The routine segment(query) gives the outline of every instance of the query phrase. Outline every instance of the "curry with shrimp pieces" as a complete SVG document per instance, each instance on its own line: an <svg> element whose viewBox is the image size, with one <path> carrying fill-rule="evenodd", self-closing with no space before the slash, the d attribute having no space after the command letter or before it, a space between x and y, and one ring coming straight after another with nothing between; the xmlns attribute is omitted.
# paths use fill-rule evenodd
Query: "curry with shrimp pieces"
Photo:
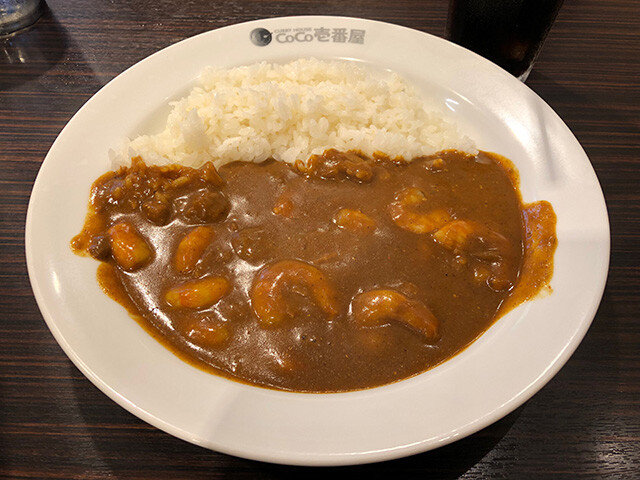
<svg viewBox="0 0 640 480"><path fill-rule="evenodd" d="M383 385L418 374L454 356L481 335L500 315L548 286L556 242L554 213L548 202L523 205L517 186L517 174L507 159L483 152L474 156L452 150L408 161L379 154L371 158L357 152L329 151L293 165L271 160L262 163L234 162L215 169L211 162L198 169L181 166L148 166L138 157L129 166L103 175L93 184L87 218L82 232L72 240L73 251L99 259L98 280L105 292L123 305L146 330L184 360L208 371L251 384L300 392L347 391Z"/></svg>

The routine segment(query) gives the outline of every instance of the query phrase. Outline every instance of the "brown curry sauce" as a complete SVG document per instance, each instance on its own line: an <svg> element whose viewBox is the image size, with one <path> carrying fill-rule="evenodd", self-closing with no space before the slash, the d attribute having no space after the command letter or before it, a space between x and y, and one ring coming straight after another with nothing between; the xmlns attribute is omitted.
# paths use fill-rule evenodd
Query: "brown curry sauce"
<svg viewBox="0 0 640 480"><path fill-rule="evenodd" d="M377 386L413 376L445 361L467 347L501 315L549 286L556 243L555 214L547 201L523 205L518 189L517 172L509 160L483 151L476 157L450 150L408 162L379 155L371 159L359 153L330 150L294 167L272 160L261 163L235 162L216 170L210 163L199 169L178 166L154 167L133 158L131 166L103 175L93 184L85 228L71 241L74 252L99 259L98 280L105 293L120 303L148 332L184 360L207 371L257 385L295 391L320 392L344 391Z"/></svg>

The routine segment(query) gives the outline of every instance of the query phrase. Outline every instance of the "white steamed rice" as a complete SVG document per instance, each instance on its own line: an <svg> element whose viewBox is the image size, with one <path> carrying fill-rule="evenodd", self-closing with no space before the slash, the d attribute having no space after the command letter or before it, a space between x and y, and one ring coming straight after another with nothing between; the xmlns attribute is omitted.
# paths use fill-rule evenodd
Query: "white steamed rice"
<svg viewBox="0 0 640 480"><path fill-rule="evenodd" d="M353 62L325 61L314 59L300 59L284 65L261 63L230 69L206 68L200 77L198 85L185 97L173 103L164 131L154 135L142 135L126 142L112 157L115 164L128 164L131 156L140 155L149 164L178 163L196 168L211 160L218 166L236 160L260 162L270 157L293 164L297 159L306 161L311 154L319 154L329 148L344 150L356 149L370 155L377 151L408 159L452 148L473 153L476 149L470 139L460 134L455 126L425 107L424 101L412 87L396 74L378 75Z"/></svg>

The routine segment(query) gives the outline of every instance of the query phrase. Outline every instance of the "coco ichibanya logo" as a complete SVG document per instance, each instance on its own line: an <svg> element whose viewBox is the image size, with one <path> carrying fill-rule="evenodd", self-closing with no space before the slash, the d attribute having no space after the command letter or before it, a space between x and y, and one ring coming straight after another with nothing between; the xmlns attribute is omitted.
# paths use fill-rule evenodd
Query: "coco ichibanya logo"
<svg viewBox="0 0 640 480"><path fill-rule="evenodd" d="M334 28L321 27L317 28L309 27L304 27L300 28L278 29L272 32L264 28L257 28L251 31L250 35L250 39L253 44L257 46L265 46L269 44L273 41L284 44L288 43L323 42L343 43L364 44L366 31L362 29Z"/></svg>

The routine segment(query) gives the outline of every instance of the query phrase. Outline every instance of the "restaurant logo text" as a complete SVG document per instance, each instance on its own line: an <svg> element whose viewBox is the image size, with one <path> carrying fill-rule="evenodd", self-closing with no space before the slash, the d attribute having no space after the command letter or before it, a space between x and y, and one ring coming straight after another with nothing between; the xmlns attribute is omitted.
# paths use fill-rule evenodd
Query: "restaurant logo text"
<svg viewBox="0 0 640 480"><path fill-rule="evenodd" d="M273 41L284 44L289 43L322 42L364 44L365 40L366 30L362 29L334 28L318 27L320 28L306 27L298 28L278 29L271 32L264 28L257 28L251 31L250 36L251 42L257 46L265 46L269 44Z"/></svg>

